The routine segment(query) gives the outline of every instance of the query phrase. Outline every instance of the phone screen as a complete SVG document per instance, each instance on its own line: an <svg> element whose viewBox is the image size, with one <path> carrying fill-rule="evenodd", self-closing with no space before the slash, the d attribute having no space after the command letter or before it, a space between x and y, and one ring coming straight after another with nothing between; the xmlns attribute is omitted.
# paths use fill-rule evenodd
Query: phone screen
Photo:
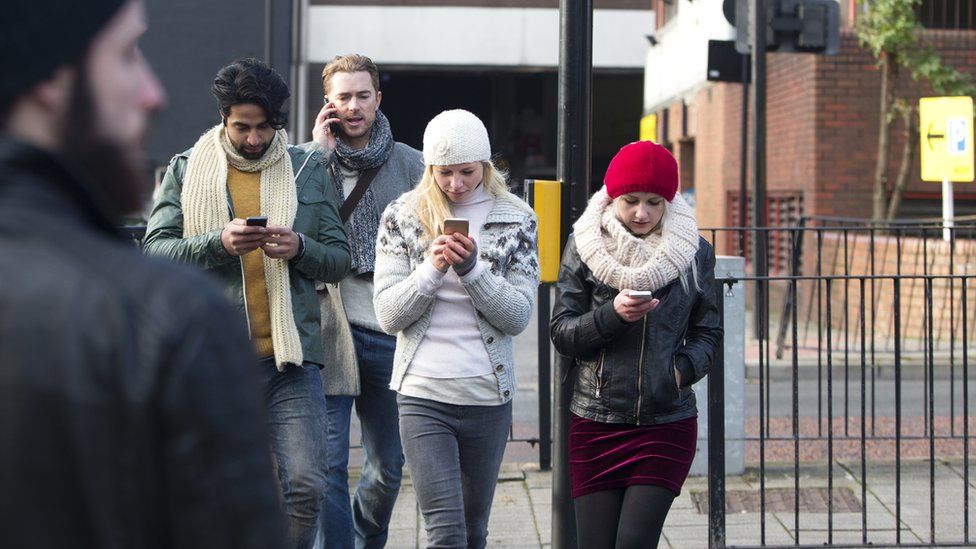
<svg viewBox="0 0 976 549"><path fill-rule="evenodd" d="M466 236L468 235L469 223L467 219L461 218L448 218L444 220L443 229L443 234L448 235L456 233L460 233Z"/></svg>

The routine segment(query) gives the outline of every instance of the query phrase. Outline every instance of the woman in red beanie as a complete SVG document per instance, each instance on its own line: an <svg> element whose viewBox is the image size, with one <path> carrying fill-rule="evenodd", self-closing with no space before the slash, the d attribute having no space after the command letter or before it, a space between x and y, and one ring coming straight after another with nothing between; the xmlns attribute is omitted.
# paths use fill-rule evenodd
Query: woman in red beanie
<svg viewBox="0 0 976 549"><path fill-rule="evenodd" d="M609 164L604 188L594 194L566 244L558 280L559 292L550 328L552 342L564 360L572 360L571 375L574 381L569 440L570 477L576 512L579 546L589 549L655 547L668 511L688 473L696 449L697 411L692 385L706 374L721 340L721 323L712 290L714 255L709 243L699 237L694 213L678 193L678 173L675 159L665 148L650 142L637 142L624 146Z"/></svg>

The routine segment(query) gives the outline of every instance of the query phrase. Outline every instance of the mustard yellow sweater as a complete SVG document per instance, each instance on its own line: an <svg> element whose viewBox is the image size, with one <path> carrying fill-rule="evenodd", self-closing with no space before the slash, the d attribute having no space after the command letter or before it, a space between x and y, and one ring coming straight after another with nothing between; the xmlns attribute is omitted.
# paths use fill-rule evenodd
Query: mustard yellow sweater
<svg viewBox="0 0 976 549"><path fill-rule="evenodd" d="M270 311L263 260L264 252L260 248L242 256L245 298L251 333L251 340L260 357L272 356L274 352L271 335ZM261 171L251 173L240 171L229 165L227 184L234 210L234 216L238 218L261 215L260 190Z"/></svg>

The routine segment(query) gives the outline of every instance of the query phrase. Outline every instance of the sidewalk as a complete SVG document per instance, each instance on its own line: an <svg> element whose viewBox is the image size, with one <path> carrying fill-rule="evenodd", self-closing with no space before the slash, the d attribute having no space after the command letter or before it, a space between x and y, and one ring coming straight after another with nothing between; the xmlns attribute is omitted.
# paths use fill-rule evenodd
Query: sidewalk
<svg viewBox="0 0 976 549"><path fill-rule="evenodd" d="M505 464L499 477L489 527L488 547L520 549L550 547L551 473L539 471L534 465ZM680 496L675 501L666 523L660 548L707 548L707 515L695 505L697 500L707 501L707 478L693 477L688 479ZM930 516L929 464L925 461L903 461L901 479L901 544L931 543ZM893 463L871 463L867 469L867 541L880 549L896 542L895 468ZM727 477L727 542L729 546L761 545L760 513L750 510L758 505L760 484L757 469L750 469L741 477ZM862 528L860 464L839 462L833 466L834 508L832 523L834 544L862 544ZM935 463L936 543L943 544L963 541L964 532L963 469L961 461ZM767 466L765 482L766 495L765 540L766 545L791 545L795 544L792 494L794 483L792 466ZM825 492L828 482L826 466L804 464L800 473L801 503L799 542L804 545L820 545L829 542ZM417 509L413 487L408 477L404 481L394 513L388 546L392 549L423 548L426 544L423 520ZM976 537L976 505L970 505L970 540ZM970 499L976 503L975 473L970 474Z"/></svg>

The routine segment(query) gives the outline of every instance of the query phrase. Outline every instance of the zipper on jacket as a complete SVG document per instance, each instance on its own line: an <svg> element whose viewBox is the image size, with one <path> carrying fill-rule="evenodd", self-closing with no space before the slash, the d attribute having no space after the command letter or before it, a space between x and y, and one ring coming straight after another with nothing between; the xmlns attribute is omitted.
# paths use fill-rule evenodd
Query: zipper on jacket
<svg viewBox="0 0 976 549"><path fill-rule="evenodd" d="M637 385L638 397L635 412L635 416L637 425L640 425L640 412L642 404L642 388L643 370L645 351L647 317L645 314L642 324L641 345L638 366L638 381Z"/></svg>
<svg viewBox="0 0 976 549"><path fill-rule="evenodd" d="M246 283L243 261L242 256L238 256L239 265L241 274L242 298L243 298L245 319L248 332L248 339L251 340L252 336L249 315L247 300ZM228 197L227 204L231 219L235 218L233 206L229 198Z"/></svg>
<svg viewBox="0 0 976 549"><path fill-rule="evenodd" d="M600 398L601 394L602 378L602 374L604 365L605 349L601 351L600 358L596 372L596 384L595 397Z"/></svg>

